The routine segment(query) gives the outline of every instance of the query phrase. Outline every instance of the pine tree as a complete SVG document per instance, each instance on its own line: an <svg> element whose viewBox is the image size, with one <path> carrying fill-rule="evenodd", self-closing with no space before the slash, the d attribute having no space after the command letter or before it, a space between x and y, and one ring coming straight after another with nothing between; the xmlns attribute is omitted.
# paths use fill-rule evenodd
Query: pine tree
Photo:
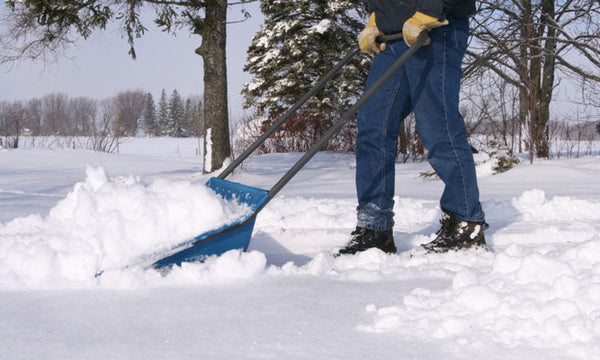
<svg viewBox="0 0 600 360"><path fill-rule="evenodd" d="M148 135L154 136L158 135L159 131L157 122L156 107L151 93L148 93L147 95L145 108L143 117L144 119L144 123Z"/></svg>
<svg viewBox="0 0 600 360"><path fill-rule="evenodd" d="M254 107L259 115L267 115L267 126L293 105L300 98L351 49L356 47L356 36L364 26L366 13L365 2L358 0L313 1L279 0L262 0L261 9L266 18L265 22L261 29L255 36L247 52L248 62L244 69L254 75L254 79L244 86L245 108ZM295 117L288 122L284 129L297 139L299 143L293 150L301 150L307 146L305 139L314 139L320 136L339 115L345 109L351 106L363 91L370 60L365 56L359 55L302 108Z"/></svg>
<svg viewBox="0 0 600 360"><path fill-rule="evenodd" d="M159 101L158 118L158 126L160 135L167 135L167 129L169 121L169 114L168 103L165 89L162 89L161 94Z"/></svg>
<svg viewBox="0 0 600 360"><path fill-rule="evenodd" d="M169 120L167 128L167 135L176 137L180 137L184 136L184 130L183 128L185 113L184 105L181 97L176 89L174 89L170 97L168 108L169 116Z"/></svg>

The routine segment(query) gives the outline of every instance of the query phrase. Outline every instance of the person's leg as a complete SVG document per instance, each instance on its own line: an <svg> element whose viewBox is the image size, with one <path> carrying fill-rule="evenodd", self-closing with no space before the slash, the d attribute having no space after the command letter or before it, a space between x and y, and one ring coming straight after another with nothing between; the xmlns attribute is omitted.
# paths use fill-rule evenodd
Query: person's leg
<svg viewBox="0 0 600 360"><path fill-rule="evenodd" d="M484 231L487 226L479 199L479 193L473 156L467 138L464 120L458 110L462 60L467 44L469 30L467 18L450 20L449 25L434 29L430 34L432 41L430 45L422 48L407 62L406 70L413 100L417 127L422 143L428 151L428 160L445 185L440 204L442 211L442 227L433 241L422 246L429 252L442 252L477 247L486 247Z"/></svg>
<svg viewBox="0 0 600 360"><path fill-rule="evenodd" d="M375 95L360 109L357 118L358 132L356 142L356 183L358 203L357 210L357 229L352 232L350 241L337 254L352 254L372 248L378 248L387 253L395 253L396 249L393 239L393 205L395 169L395 144L401 122L410 111L411 102L406 76L402 68L377 91ZM401 55L405 48L396 43L388 43L386 50L374 58L367 83L367 88L371 87Z"/></svg>
<svg viewBox="0 0 600 360"><path fill-rule="evenodd" d="M404 70L401 69L375 93L375 95L358 111L357 122L358 133L356 140L356 185L358 202L357 213L357 226L374 230L388 230L393 228L393 209L395 158L395 143L397 139L400 123L410 111L410 95ZM388 43L387 49L373 59L367 83L367 88L371 87L391 65L395 62L405 49L399 46L401 42Z"/></svg>
<svg viewBox="0 0 600 360"><path fill-rule="evenodd" d="M475 167L471 148L467 140L465 124L459 110L459 97L462 59L467 45L469 28L467 18L450 19L450 24L433 30L430 34L432 40L431 44L420 49L415 56L408 61L406 68L413 100L418 132L424 146L428 151L428 160L445 185L440 204L443 210L451 212L457 220L462 220L478 223L484 223L484 214L480 202Z"/></svg>

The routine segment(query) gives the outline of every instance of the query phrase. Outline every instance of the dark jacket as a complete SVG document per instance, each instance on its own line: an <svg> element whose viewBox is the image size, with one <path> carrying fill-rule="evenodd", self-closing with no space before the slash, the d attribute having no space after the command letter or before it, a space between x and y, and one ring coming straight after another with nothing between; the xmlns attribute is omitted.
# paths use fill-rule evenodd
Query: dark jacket
<svg viewBox="0 0 600 360"><path fill-rule="evenodd" d="M368 5L370 12L376 12L376 22L379 29L386 34L396 33L401 32L404 22L408 19L417 11L424 13L433 17L441 18L450 17L468 17L474 14L475 10L475 0L368 0Z"/></svg>

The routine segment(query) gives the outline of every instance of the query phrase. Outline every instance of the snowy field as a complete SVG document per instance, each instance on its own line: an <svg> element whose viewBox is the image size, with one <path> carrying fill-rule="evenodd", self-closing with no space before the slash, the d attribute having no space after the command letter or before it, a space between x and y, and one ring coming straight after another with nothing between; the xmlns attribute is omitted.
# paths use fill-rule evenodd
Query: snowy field
<svg viewBox="0 0 600 360"><path fill-rule="evenodd" d="M343 245L354 227L354 157L349 154L319 153L258 216L248 253L233 251L202 264L185 264L162 277L155 270L122 269L138 256L240 218L249 209L217 198L203 185L209 176L202 175L197 139L135 139L121 145L119 155L76 150L0 150L0 359L541 359L600 359L600 156L521 163L509 172L492 176L489 161L478 166L483 205L490 227L485 235L493 252L473 251L428 256L417 250L418 244L431 240L438 228L440 180L419 178L419 172L430 170L426 163L396 165L396 225L394 231L398 254L390 255L374 250L353 256L331 257L332 250ZM250 158L229 180L268 189L300 155L274 154ZM106 270L101 277L93 277L98 270Z"/></svg>

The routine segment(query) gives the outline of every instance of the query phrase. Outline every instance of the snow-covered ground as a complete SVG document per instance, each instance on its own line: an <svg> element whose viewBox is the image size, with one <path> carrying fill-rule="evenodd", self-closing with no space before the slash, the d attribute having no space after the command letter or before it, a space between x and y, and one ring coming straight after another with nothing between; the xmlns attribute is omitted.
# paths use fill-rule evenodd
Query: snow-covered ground
<svg viewBox="0 0 600 360"><path fill-rule="evenodd" d="M203 184L209 177L202 174L197 140L135 139L121 146L119 155L76 150L2 150L0 159L0 359L528 359L600 359L600 156L522 163L504 174L491 175L489 162L478 166L483 204L490 227L485 235L493 252L475 251L428 256L417 250L419 244L431 239L438 228L440 181L417 176L430 168L425 164L397 164L395 239L399 254L387 255L375 250L353 256L331 257L331 250L344 244L354 226L354 157L349 154L319 153L258 216L248 253L234 251L200 264L185 264L164 276L153 270L121 269L141 253L163 247L240 217L248 209L215 197ZM300 154L273 154L250 158L229 180L269 189ZM93 277L99 269L106 270L102 277Z"/></svg>

